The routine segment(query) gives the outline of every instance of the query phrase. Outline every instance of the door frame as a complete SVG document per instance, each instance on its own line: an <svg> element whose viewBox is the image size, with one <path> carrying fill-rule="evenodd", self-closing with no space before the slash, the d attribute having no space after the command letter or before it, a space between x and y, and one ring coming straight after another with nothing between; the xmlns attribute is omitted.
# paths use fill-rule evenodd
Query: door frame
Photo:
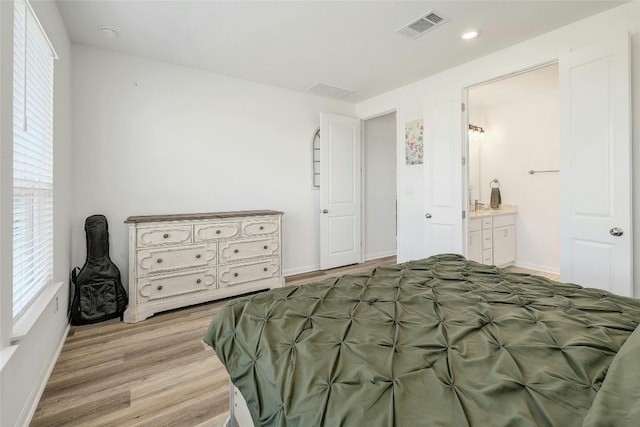
<svg viewBox="0 0 640 427"><path fill-rule="evenodd" d="M543 62L508 73L504 74L462 87L465 110L462 115L463 119L462 125L465 130L461 141L465 164L463 168L463 191L462 193L464 200L463 206L466 206L466 214L463 223L463 237L464 241L463 245L465 258L468 254L468 237L469 207L468 203L469 185L468 181L469 173L469 137L468 133L469 115L469 91L474 88L503 80L533 71L555 64L559 64L559 57L551 60Z"/></svg>

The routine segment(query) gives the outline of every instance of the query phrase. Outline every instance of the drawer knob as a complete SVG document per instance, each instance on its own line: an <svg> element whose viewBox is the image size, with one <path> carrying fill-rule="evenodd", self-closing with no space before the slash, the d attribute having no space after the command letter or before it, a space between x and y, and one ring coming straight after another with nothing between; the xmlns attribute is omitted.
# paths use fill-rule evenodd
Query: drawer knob
<svg viewBox="0 0 640 427"><path fill-rule="evenodd" d="M260 226L259 229L262 230L264 229L264 226Z"/></svg>
<svg viewBox="0 0 640 427"><path fill-rule="evenodd" d="M218 229L217 231L216 229L216 234L220 234L221 232L222 231Z"/></svg>
<svg viewBox="0 0 640 427"><path fill-rule="evenodd" d="M196 258L199 259L201 258L201 254L196 254Z"/></svg>
<svg viewBox="0 0 640 427"><path fill-rule="evenodd" d="M167 239L169 236L170 235L165 233L163 236L163 238Z"/></svg>
<svg viewBox="0 0 640 427"><path fill-rule="evenodd" d="M234 252L235 253L237 254L239 251L238 249L235 249Z"/></svg>
<svg viewBox="0 0 640 427"><path fill-rule="evenodd" d="M236 272L235 274L234 272L234 277L238 277L239 274Z"/></svg>
<svg viewBox="0 0 640 427"><path fill-rule="evenodd" d="M268 269L266 266L264 269L263 267L263 271L266 271L264 272L268 271Z"/></svg>
<svg viewBox="0 0 640 427"><path fill-rule="evenodd" d="M201 282L201 279L197 279L196 282L198 284L202 283Z"/></svg>
<svg viewBox="0 0 640 427"><path fill-rule="evenodd" d="M157 261L157 263L162 263L163 262L162 258L158 258Z"/></svg>
<svg viewBox="0 0 640 427"><path fill-rule="evenodd" d="M158 285L157 288L158 291L160 291L164 288L163 287L162 285Z"/></svg>
<svg viewBox="0 0 640 427"><path fill-rule="evenodd" d="M265 245L263 248L266 250L268 249L268 246Z"/></svg>

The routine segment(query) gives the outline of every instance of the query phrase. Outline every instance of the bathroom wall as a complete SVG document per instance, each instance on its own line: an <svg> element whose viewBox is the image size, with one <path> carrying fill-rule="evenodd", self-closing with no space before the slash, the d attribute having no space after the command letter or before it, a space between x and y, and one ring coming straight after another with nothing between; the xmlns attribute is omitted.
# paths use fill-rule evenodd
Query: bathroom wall
<svg viewBox="0 0 640 427"><path fill-rule="evenodd" d="M490 181L498 178L503 203L518 205L518 212L516 226L517 266L558 273L560 257L559 204L560 198L558 173L529 174L528 170L559 170L559 133L558 66L554 65L469 90L469 122L485 128L485 137L479 141L470 140L470 144L477 143L479 175L479 200L488 204L490 200Z"/></svg>

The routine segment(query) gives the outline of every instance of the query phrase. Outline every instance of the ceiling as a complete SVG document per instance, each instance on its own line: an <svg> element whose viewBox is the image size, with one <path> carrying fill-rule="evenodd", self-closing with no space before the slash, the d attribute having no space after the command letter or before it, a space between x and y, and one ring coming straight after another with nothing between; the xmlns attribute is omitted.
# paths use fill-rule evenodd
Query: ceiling
<svg viewBox="0 0 640 427"><path fill-rule="evenodd" d="M426 77L624 3L615 1L288 1L69 1L57 0L58 6L72 42L127 53L302 92L318 82L351 90L355 92L341 99L350 102L357 102ZM418 38L410 39L397 33L398 29L433 9L451 20ZM475 40L461 40L461 33L470 28L478 29L481 33ZM100 30L102 25L117 29L118 38L106 38Z"/></svg>

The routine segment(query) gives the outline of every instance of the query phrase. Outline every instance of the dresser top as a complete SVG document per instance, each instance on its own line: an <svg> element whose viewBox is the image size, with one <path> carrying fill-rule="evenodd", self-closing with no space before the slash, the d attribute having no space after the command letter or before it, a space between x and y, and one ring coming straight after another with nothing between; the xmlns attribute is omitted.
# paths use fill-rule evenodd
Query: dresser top
<svg viewBox="0 0 640 427"><path fill-rule="evenodd" d="M195 220L222 219L241 217L249 217L283 215L284 213L280 211L268 210L253 210L251 211L239 211L221 212L201 213L179 214L157 215L135 216L131 216L126 219L124 223L136 223L157 222L172 221Z"/></svg>

